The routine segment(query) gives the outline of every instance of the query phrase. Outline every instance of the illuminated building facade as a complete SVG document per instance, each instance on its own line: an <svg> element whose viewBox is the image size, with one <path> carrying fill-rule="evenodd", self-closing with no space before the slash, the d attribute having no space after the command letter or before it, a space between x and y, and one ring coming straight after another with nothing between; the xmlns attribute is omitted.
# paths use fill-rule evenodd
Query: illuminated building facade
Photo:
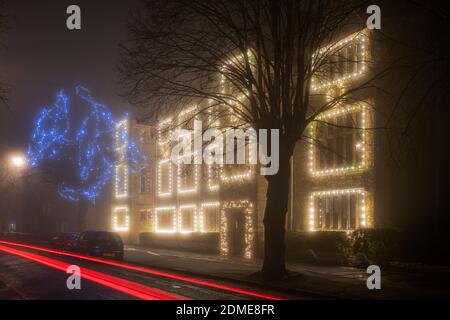
<svg viewBox="0 0 450 320"><path fill-rule="evenodd" d="M194 164L195 152L186 156L191 157L192 164L185 164L181 161L174 164L170 159L170 154L173 144L169 140L174 128L193 129L193 120L204 120L204 123L209 123L208 114L203 112L196 107L192 107L184 110L175 116L159 123L157 130L157 146L156 183L157 187L155 201L156 205L154 211L152 232L164 234L166 238L172 235L181 236L180 241L202 241L204 235L208 235L208 241L214 242L217 247L217 253L224 255L236 255L248 258L253 257L255 250L256 214L254 200L256 196L254 169L251 165L220 165ZM194 140L193 135L182 139Z"/></svg>
<svg viewBox="0 0 450 320"><path fill-rule="evenodd" d="M126 118L116 123L115 136L115 151L119 156L119 160L114 169L114 176L112 184L112 190L111 229L124 235L126 235L125 239L130 242L137 242L139 233L148 231L151 226L151 216L154 205L154 182L155 171L150 164L154 161L154 146L151 127L135 123ZM134 173L128 162L126 155L128 144L130 140L128 137L132 137L136 143L138 148L146 155L148 165L143 169Z"/></svg>
<svg viewBox="0 0 450 320"><path fill-rule="evenodd" d="M127 163L117 164L114 185L114 204L112 210L112 229L128 235L130 241L137 242L140 233L147 233L156 246L165 242L186 244L192 242L192 249L203 241L215 247L214 252L224 255L252 258L261 251L266 188L265 179L257 174L258 168L254 165L216 165L173 163L170 159L173 143L170 138L175 128L192 129L194 119L210 125L220 125L216 119L213 124L208 113L196 106L192 106L152 126L124 122L117 125L117 152L121 154L125 142L120 141L120 130L131 130L133 136L149 156L149 165L144 171L136 175L131 174ZM374 133L367 129L373 126L374 112L374 99L369 94L352 102L343 102L318 115L306 133L307 138L297 144L292 161L290 200L287 228L291 230L315 232L324 231L347 231L374 226L373 214L374 210ZM326 70L319 70L310 89L316 98L325 101L360 81L368 73L369 45L369 34L365 30L349 36L321 50L330 50L335 53L329 57L334 60ZM232 115L221 122L229 123L235 121ZM193 151L189 156L193 160L196 155ZM248 158L253 156L248 149ZM193 140L192 136L183 139Z"/></svg>
<svg viewBox="0 0 450 320"><path fill-rule="evenodd" d="M357 97L348 97L342 102L327 110L316 117L317 121L310 124L305 141L299 142L292 160L291 202L289 217L289 228L293 230L326 231L349 231L361 228L374 228L374 163L374 131L369 129L374 127L375 101L373 94L369 89ZM313 80L312 93L317 100L322 103L347 91L364 79L369 74L370 57L368 29L353 34L323 49L333 53L329 55L329 60Z"/></svg>

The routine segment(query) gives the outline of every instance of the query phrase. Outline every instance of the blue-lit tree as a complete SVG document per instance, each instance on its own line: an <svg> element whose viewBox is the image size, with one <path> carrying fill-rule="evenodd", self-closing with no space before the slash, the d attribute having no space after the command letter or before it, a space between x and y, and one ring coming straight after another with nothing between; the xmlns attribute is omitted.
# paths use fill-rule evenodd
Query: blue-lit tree
<svg viewBox="0 0 450 320"><path fill-rule="evenodd" d="M45 160L59 159L63 149L72 143L69 134L70 129L69 116L69 98L64 91L61 91L57 94L55 103L50 107L43 108L40 113L35 123L34 129L32 137L32 142L28 149L28 155L31 166L35 167Z"/></svg>
<svg viewBox="0 0 450 320"><path fill-rule="evenodd" d="M77 151L77 159L76 164L79 181L78 185L71 185L67 182L63 182L59 189L59 194L65 198L72 201L77 201L83 198L90 201L95 201L100 195L103 188L108 182L111 176L114 164L116 160L112 144L112 138L115 122L111 113L106 106L95 101L86 88L80 86L76 88L76 94L89 108L89 112L83 119L80 126L72 139L72 146L76 147Z"/></svg>
<svg viewBox="0 0 450 320"><path fill-rule="evenodd" d="M47 173L56 184L58 194L67 200L79 203L79 215L86 212L89 203L94 203L110 180L118 159L114 146L115 119L107 106L95 100L91 95L88 89L82 86L77 86L72 100L63 89L59 92L53 105L42 109L35 123L31 142L28 149L28 156L32 168L38 168ZM127 141L126 161L136 170L145 166L147 159L127 134L123 141ZM74 101L81 102L80 114L71 109L71 105Z"/></svg>

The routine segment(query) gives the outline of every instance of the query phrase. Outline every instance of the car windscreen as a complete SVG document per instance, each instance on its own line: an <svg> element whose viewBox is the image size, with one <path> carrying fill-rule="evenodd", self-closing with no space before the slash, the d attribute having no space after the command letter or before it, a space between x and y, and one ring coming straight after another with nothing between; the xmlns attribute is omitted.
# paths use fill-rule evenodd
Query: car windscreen
<svg viewBox="0 0 450 320"><path fill-rule="evenodd" d="M122 241L119 235L113 233L105 232L97 232L95 236L95 240L98 241L112 241L118 243L122 243Z"/></svg>
<svg viewBox="0 0 450 320"><path fill-rule="evenodd" d="M79 238L79 234L77 233L69 233L64 235L64 239L69 240L77 240Z"/></svg>

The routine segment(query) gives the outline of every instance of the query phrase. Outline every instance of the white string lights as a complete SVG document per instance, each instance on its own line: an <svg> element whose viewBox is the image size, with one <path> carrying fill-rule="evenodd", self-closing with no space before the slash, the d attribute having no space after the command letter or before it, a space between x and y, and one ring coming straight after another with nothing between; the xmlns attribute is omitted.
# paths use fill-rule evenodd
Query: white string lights
<svg viewBox="0 0 450 320"><path fill-rule="evenodd" d="M355 33L331 45L325 47L319 50L318 53L313 55L313 59L317 56L325 55L327 58L336 54L341 50L351 45L355 47L356 61L351 61L356 63L356 70L346 74L342 74L339 78L331 80L331 79L321 81L314 78L312 79L311 90L315 92L335 86L342 86L348 82L357 78L365 74L367 70L367 56L368 28Z"/></svg>
<svg viewBox="0 0 450 320"><path fill-rule="evenodd" d="M161 148L162 147L170 143L171 141L171 137L172 131L170 127L170 125L172 122L172 118L168 118L160 122L158 126L158 144Z"/></svg>
<svg viewBox="0 0 450 320"><path fill-rule="evenodd" d="M173 200L174 205L169 206L159 207L155 209L154 231L158 233L178 233L187 234L199 231L199 219L197 207L195 203L179 205L175 205L179 201L173 196L187 195L198 192L199 186L199 166L194 164L184 164L182 158L175 164L172 164L171 158L159 160L157 173L158 185L158 198L166 198L165 202L169 202L169 199ZM181 127L186 126L189 121L187 117L197 111L197 107L195 106L181 111L176 118L169 118L161 122L158 127L158 144L160 147L160 154L167 156L166 152L173 144L171 140L174 130L170 126L177 126ZM165 227L161 227L162 214L169 215L172 222L170 228ZM172 168L176 165L176 191L173 186L174 177ZM195 152L185 156L188 157L195 157ZM192 183L188 179L188 174L192 174ZM194 166L191 171L189 166ZM167 223L167 216L165 220Z"/></svg>
<svg viewBox="0 0 450 320"><path fill-rule="evenodd" d="M241 183L252 178L254 173L254 169L252 165L248 165L248 169L247 167L246 170L241 173L231 174L232 175L227 175L223 167L222 165L221 167L221 180L222 182L227 183L237 182Z"/></svg>
<svg viewBox="0 0 450 320"><path fill-rule="evenodd" d="M129 208L126 206L118 206L113 209L112 226L114 231L121 232L128 232L129 230Z"/></svg>
<svg viewBox="0 0 450 320"><path fill-rule="evenodd" d="M219 191L220 185L221 171L222 169L220 164L211 163L213 164L207 164L207 176L208 190L211 192L215 192ZM220 124L220 119L214 119L214 112L217 108L210 105L206 111L208 114L208 126L215 129L219 130ZM210 146L214 150L218 150L215 148L216 144ZM215 143L219 143L223 141L215 141ZM222 157L224 155L219 155Z"/></svg>
<svg viewBox="0 0 450 320"><path fill-rule="evenodd" d="M358 188L352 189L340 189L323 191L315 192L310 195L309 212L309 230L311 231L322 230L319 228L317 228L317 214L318 210L316 207L316 199L321 197L340 196L345 195L354 194L359 196L359 205L358 209L359 213L359 227L363 228L368 226L367 223L367 203L366 199L367 193L364 189Z"/></svg>
<svg viewBox="0 0 450 320"><path fill-rule="evenodd" d="M199 165L193 164L184 164L181 158L177 165L177 188L178 194L187 194L194 193L198 191L198 181L199 169ZM192 185L186 185L186 182L184 181L189 173L190 172L186 173L186 171L190 171L192 165L193 172ZM195 152L185 156L192 158L196 156ZM194 159L191 159L192 163ZM182 169L185 168L185 170Z"/></svg>
<svg viewBox="0 0 450 320"><path fill-rule="evenodd" d="M186 234L188 233L197 232L198 230L198 222L197 209L197 205L193 204L186 204L188 205L183 205L179 206L178 213L178 232ZM189 229L185 229L185 220L186 220L190 221L190 225ZM187 220L186 216L190 216L189 220L188 218Z"/></svg>
<svg viewBox="0 0 450 320"><path fill-rule="evenodd" d="M229 254L228 237L228 223L227 219L226 212L223 208L220 214L221 219L220 224L220 251L221 255L226 256Z"/></svg>
<svg viewBox="0 0 450 320"><path fill-rule="evenodd" d="M115 174L114 185L115 195L116 199L121 199L129 197L129 168L126 162L126 159L128 147L128 139L125 137L128 137L128 119L125 118L116 124L115 133L115 146L118 157L117 165L115 167Z"/></svg>
<svg viewBox="0 0 450 320"><path fill-rule="evenodd" d="M221 182L226 183L232 183L236 182L241 183L252 179L254 175L254 165L244 165L245 169L238 173L227 174L226 170L224 169L224 165L220 165L220 178ZM245 149L248 149L248 163L251 164L254 162L254 157L256 156L253 151L253 147L250 147L248 143ZM235 106L238 102L242 102L244 99L248 99L248 97L241 93L236 96L235 101L229 103ZM230 117L231 125L238 126L237 122L239 118L235 114L234 110L233 108ZM225 77L222 73L221 78L222 90L222 94L227 94L226 89L225 82ZM229 64L233 63L237 63L238 59L242 59L243 54L237 57L230 60ZM238 112L242 112L239 107L234 107L240 111ZM251 54L250 50L247 54ZM225 66L222 68L226 68Z"/></svg>
<svg viewBox="0 0 450 320"><path fill-rule="evenodd" d="M368 145L368 136L366 128L370 120L369 113L364 103L351 105L339 106L334 108L323 113L317 117L317 120L325 122L353 113L357 115L361 115L361 123L360 127L354 129L359 131L361 135L361 140L356 142L357 143L353 146L360 155L360 159L354 164L336 168L331 168L319 169L315 167L318 161L318 153L317 149L322 146L317 146L318 134L318 126L321 122L314 123L310 125L310 134L311 140L309 146L308 156L309 166L309 171L313 177L332 175L339 175L358 172L368 168L369 157L367 145Z"/></svg>
<svg viewBox="0 0 450 320"><path fill-rule="evenodd" d="M219 185L220 173L221 169L219 165L210 164L207 168L208 180L208 187L209 191L213 192L219 190Z"/></svg>
<svg viewBox="0 0 450 320"><path fill-rule="evenodd" d="M248 259L252 258L254 253L253 251L255 236L255 231L253 211L253 202L249 200L234 200L223 202L221 211L220 236L220 251L222 255L227 255L230 253L229 242L229 222L227 216L227 210L232 209L242 209L244 214L245 226L244 225L245 232L243 236L245 245L244 252L244 257ZM244 169L239 172L233 170L229 174L223 165L220 166L220 183L226 183L224 184L250 182L254 177L253 157L257 156L252 152L253 148L248 144L248 159L249 165L243 165ZM238 107L243 106L241 102L248 98L248 94L239 93L230 104L240 111L237 112L244 112ZM239 64L243 60L243 55L232 58L226 65L222 67L222 71L226 71L227 65L234 64ZM227 91L226 80L224 74L221 75L222 95L229 95L232 93ZM235 109L232 108L232 112L229 119L232 126L240 126L237 122L238 118L235 113ZM246 53L251 60L252 54L250 50Z"/></svg>
<svg viewBox="0 0 450 320"><path fill-rule="evenodd" d="M161 233L176 233L189 234L197 232L205 233L210 231L205 223L205 214L215 213L219 216L220 248L221 255L229 255L233 250L230 237L235 230L233 217L230 211L237 208L243 216L244 231L242 235L244 258L252 258L254 254L256 227L254 198L243 200L236 195L236 199L220 201L224 184L232 188L239 183L246 184L255 178L254 165L243 165L234 170L228 170L222 165L207 165L205 172L201 170L201 166L193 164L172 164L167 152L173 144L171 140L174 125L181 127L188 125L182 120L189 116L197 118L191 114L197 111L198 107L189 107L178 114L159 123L157 137L160 160L157 164L157 199L163 204L155 209L154 220L154 231ZM361 117L361 138L354 144L360 155L357 162L349 166L337 168L316 168L317 152L312 144L309 150L309 171L313 177L352 174L368 168L371 154L368 145L370 137L366 129L371 121L369 108L362 104L352 104L344 106L340 105L318 116L317 120L324 121L354 113ZM312 85L312 92L323 90L333 91L335 87L344 88L348 83L367 72L367 35L365 31L358 34L354 34L325 49L335 51L354 43L358 55L356 72L342 75L336 79L319 82L317 78ZM341 189L317 192L310 194L308 225L311 231L321 230L317 223L318 209L316 200L320 197L349 194L358 195L358 225L364 227L368 225L367 213L370 207L367 203L368 192L361 188ZM128 170L123 170L124 179L117 179L120 174L116 174L116 196L128 197L128 193L119 194L117 186L119 181L126 181L125 189L128 190ZM239 106L249 94L241 94L233 96L230 111ZM129 224L129 218L127 213L126 223L120 224L116 214L113 219L114 230L125 230ZM221 81L224 95L231 96L229 85L223 75ZM227 119L237 127L239 118L232 111ZM210 124L220 128L220 123L209 114ZM317 138L317 127L311 125L311 137ZM249 147L248 155L249 164L254 156ZM193 166L186 179L186 166ZM122 167L117 166L116 170L121 171ZM202 202L206 199L211 202ZM205 189L208 194L203 194ZM206 189L202 184L206 183Z"/></svg>
<svg viewBox="0 0 450 320"><path fill-rule="evenodd" d="M208 209L220 209L220 202L218 201L214 202L210 202L202 203L200 207L199 224L199 229L202 233L206 232L205 227L205 210Z"/></svg>
<svg viewBox="0 0 450 320"><path fill-rule="evenodd" d="M361 129L362 141L358 143L357 143L355 147L361 152L361 167L363 168L367 168L368 166L369 159L368 158L369 154L368 153L368 135L366 131L367 126L370 119L369 116L368 118L369 113L365 105L362 105L362 110Z"/></svg>
<svg viewBox="0 0 450 320"><path fill-rule="evenodd" d="M198 187L199 165L195 164L195 157L200 156L201 158L202 154L198 155L194 150L193 152L186 154L180 159L178 159L177 168L177 191L179 195L183 195L190 194L198 192ZM177 118L178 123L178 127L183 128L188 128L192 129L193 123L196 120L198 120L198 107L195 105L184 109L180 112ZM193 140L194 138L192 133L190 131L187 138L183 138L183 141L187 143L188 146L192 145ZM190 185L188 180L191 175L192 180ZM188 160L186 165L184 164L184 160ZM178 139L182 137L179 135Z"/></svg>
<svg viewBox="0 0 450 320"><path fill-rule="evenodd" d="M308 169L313 178L328 176L336 176L343 177L368 171L371 162L370 141L371 137L367 130L371 120L371 114L365 102L346 105L340 103L333 108L319 115L316 122L310 125L310 133L311 141L308 152ZM367 72L368 62L368 30L364 29L349 36L335 43L320 49L318 53L313 56L327 55L330 60L325 62L333 63L332 59L339 56L349 58L344 68L349 72L341 72L337 78L331 80L332 72L329 79L320 79L314 77L311 87L312 92L317 92L321 90L328 90L326 96L329 101L331 97L341 95L346 87L351 86L351 81L362 76ZM356 152L356 162L340 167L318 168L319 155L317 141L320 140L318 127L321 122L325 122L349 115L355 113L358 125L355 129L360 133L358 138L354 143L352 152ZM358 216L354 217L354 227L359 228L368 226L367 218L368 210L367 202L368 192L361 188L351 188L349 189L339 189L315 192L310 195L308 211L308 227L310 231L329 230L318 221L318 216L324 213L319 211L317 198L336 197L347 195L355 195L358 199L357 207ZM338 227L341 228L340 221Z"/></svg>
<svg viewBox="0 0 450 320"><path fill-rule="evenodd" d="M228 237L228 225L227 210L232 209L243 209L245 216L245 227L244 242L245 246L244 251L244 257L248 259L252 259L254 252L254 240L255 236L254 221L254 216L253 203L248 200L235 200L231 201L225 201L222 206L221 219L221 237L220 250L222 255L228 255L230 250L229 246Z"/></svg>
<svg viewBox="0 0 450 320"><path fill-rule="evenodd" d="M177 211L175 206L170 206L166 207L159 207L155 208L154 222L155 232L160 233L176 233L177 229ZM163 220L160 216L160 214L167 214L168 216L167 220L169 221L172 227L173 228L161 228L160 225L161 220Z"/></svg>
<svg viewBox="0 0 450 320"><path fill-rule="evenodd" d="M169 158L164 160L160 160L158 164L158 193L159 197L168 197L172 195L173 188L172 183L172 178L173 180L172 173L172 164ZM164 168L167 168L167 174L164 174ZM164 189L164 184L166 184L166 189ZM166 179L166 183L164 183L164 179Z"/></svg>
<svg viewBox="0 0 450 320"><path fill-rule="evenodd" d="M128 183L129 179L128 166L125 164L119 164L115 166L115 181L114 185L115 191L115 195L116 199L121 199L126 198L129 196L128 189Z"/></svg>
<svg viewBox="0 0 450 320"><path fill-rule="evenodd" d="M170 126L185 128L191 124L191 120L200 118L193 112L198 112L198 106L183 109L177 116L165 120L158 125L158 137L159 155L163 160L158 162L157 178L158 190L158 199L164 202L164 206L155 208L154 225L154 231L162 233L175 233L190 234L196 232L210 232L205 225L205 214L216 214L220 220L219 230L214 227L214 232L220 231L220 252L228 255L228 222L226 210L233 208L243 210L245 234L241 235L245 244L244 257L251 258L253 254L255 227L253 212L253 202L246 200L227 201L223 204L218 200L219 196L218 192L223 183L233 183L249 181L254 177L254 165L242 166L246 168L238 172L226 172L221 164L206 165L206 171L207 179L200 181L200 165L183 163L182 159L176 164L172 164L167 152L173 144L170 140L173 130ZM197 203L191 200L195 197L200 199L207 195L211 200L207 202ZM211 121L210 125L219 128L219 120L212 121L211 114L207 115ZM176 190L173 186L175 178L171 169L176 165ZM248 156L250 160L255 156L249 147ZM199 191L207 190L208 194L199 196ZM185 204L178 204L189 198L191 203ZM186 157L196 157L195 151ZM206 188L200 185L201 181L205 181ZM211 216L215 224L217 218ZM244 99L243 95L238 99ZM171 225L167 224L170 219Z"/></svg>

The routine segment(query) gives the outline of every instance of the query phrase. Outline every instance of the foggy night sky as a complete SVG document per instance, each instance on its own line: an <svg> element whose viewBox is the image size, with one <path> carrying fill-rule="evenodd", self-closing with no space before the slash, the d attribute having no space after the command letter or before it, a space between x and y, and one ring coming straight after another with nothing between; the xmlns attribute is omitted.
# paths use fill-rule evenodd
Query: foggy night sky
<svg viewBox="0 0 450 320"><path fill-rule="evenodd" d="M9 103L12 113L0 106L0 153L14 149L25 149L31 135L32 123L40 108L52 104L58 90L64 89L72 93L75 85L82 84L89 88L93 97L109 106L116 116L131 108L119 95L122 89L118 83L119 77L117 70L119 41L126 39L127 34L126 21L130 9L138 6L138 1L78 0L73 1L59 0L5 0L4 13L9 16L9 30L0 34L0 40L3 46L0 50L0 80L10 86ZM82 30L71 31L66 28L66 8L72 4L80 5L81 10Z"/></svg>

